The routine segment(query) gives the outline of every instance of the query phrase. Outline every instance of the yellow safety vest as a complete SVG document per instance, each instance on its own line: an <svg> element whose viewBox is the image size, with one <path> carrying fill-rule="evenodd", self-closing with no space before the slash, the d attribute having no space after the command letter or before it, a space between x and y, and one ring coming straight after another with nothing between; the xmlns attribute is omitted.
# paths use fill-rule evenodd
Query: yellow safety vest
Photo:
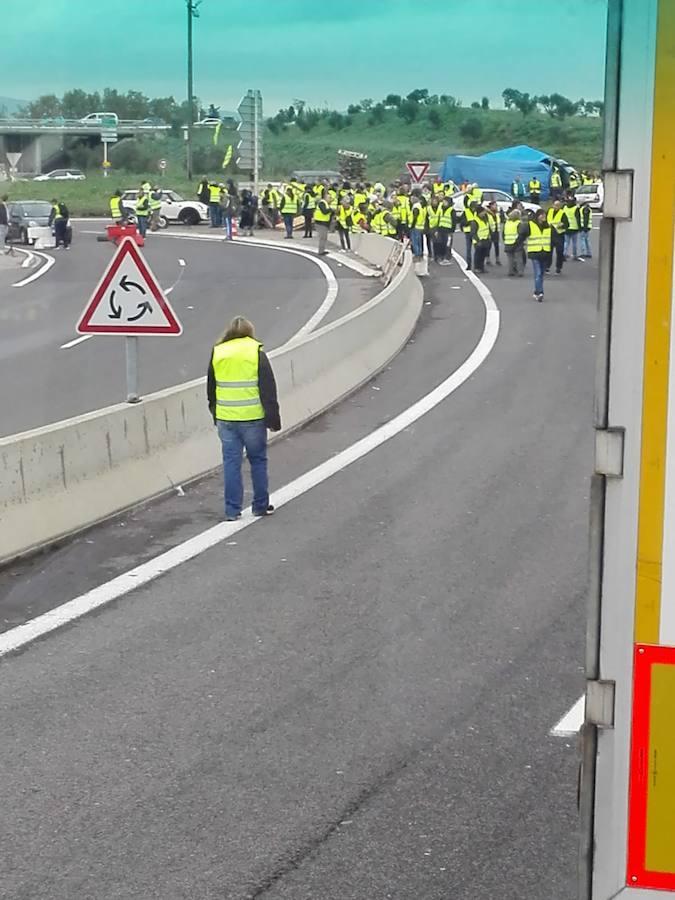
<svg viewBox="0 0 675 900"><path fill-rule="evenodd" d="M472 229L472 225L471 224L475 216L472 210L467 206L465 206L464 213L466 221L461 230L465 233L470 233Z"/></svg>
<svg viewBox="0 0 675 900"><path fill-rule="evenodd" d="M297 214L298 210L298 200L296 196L289 196L288 194L284 194L282 202L281 211L282 214Z"/></svg>
<svg viewBox="0 0 675 900"><path fill-rule="evenodd" d="M316 206L316 200L313 194L308 191L306 191L304 195L304 205L305 209L310 210L314 210Z"/></svg>
<svg viewBox="0 0 675 900"><path fill-rule="evenodd" d="M333 189L329 189L328 194L328 201L330 208L337 212L338 198L337 192Z"/></svg>
<svg viewBox="0 0 675 900"><path fill-rule="evenodd" d="M359 211L355 211L352 216L352 231L355 233L362 233L365 229L361 226L367 221L365 215Z"/></svg>
<svg viewBox="0 0 675 900"><path fill-rule="evenodd" d="M253 338L244 337L226 341L216 345L213 350L212 361L216 384L216 419L226 421L250 421L264 419L264 410L260 400L259 381L259 352L261 344Z"/></svg>
<svg viewBox="0 0 675 900"><path fill-rule="evenodd" d="M209 184L209 203L219 203L220 200L221 190L219 186L213 184Z"/></svg>
<svg viewBox="0 0 675 900"><path fill-rule="evenodd" d="M567 221L568 231L579 231L579 225L577 220L578 206L576 205L572 207L563 206L561 211Z"/></svg>
<svg viewBox="0 0 675 900"><path fill-rule="evenodd" d="M135 212L137 216L147 217L149 212L149 208L150 202L147 194L142 194L138 199L136 205Z"/></svg>
<svg viewBox="0 0 675 900"><path fill-rule="evenodd" d="M60 203L52 204L52 209L54 213L54 222L63 218L60 209Z"/></svg>
<svg viewBox="0 0 675 900"><path fill-rule="evenodd" d="M338 210L338 220L342 228L346 230L349 228L349 224L348 220L351 218L353 211L352 207L346 207L340 203Z"/></svg>
<svg viewBox="0 0 675 900"><path fill-rule="evenodd" d="M110 207L112 218L115 219L122 218L122 207L121 198L117 196L113 196L110 200Z"/></svg>
<svg viewBox="0 0 675 900"><path fill-rule="evenodd" d="M479 188L474 188L471 192L469 196L471 202L475 202L479 204L482 202L483 195L483 191Z"/></svg>
<svg viewBox="0 0 675 900"><path fill-rule="evenodd" d="M579 185L579 179L577 175L572 172L569 176L569 185L570 189L576 189Z"/></svg>
<svg viewBox="0 0 675 900"><path fill-rule="evenodd" d="M420 203L415 203L412 208L413 213L418 209L418 214L414 226L413 226L415 230L424 230L428 212L427 208L422 206Z"/></svg>
<svg viewBox="0 0 675 900"><path fill-rule="evenodd" d="M441 207L439 205L435 210L431 205L427 211L427 220L430 228L435 229L439 227L441 219L442 213Z"/></svg>
<svg viewBox="0 0 675 900"><path fill-rule="evenodd" d="M550 180L550 184L552 188L557 188L562 186L562 180L559 172L560 171L556 170L552 172Z"/></svg>
<svg viewBox="0 0 675 900"><path fill-rule="evenodd" d="M516 243L518 236L519 224L520 224L519 220L512 220L508 219L505 223L504 228L504 242L505 246L511 246Z"/></svg>
<svg viewBox="0 0 675 900"><path fill-rule="evenodd" d="M438 194L443 192L444 190L444 186L442 182L434 182L432 187L433 191L434 194Z"/></svg>
<svg viewBox="0 0 675 900"><path fill-rule="evenodd" d="M327 224L331 218L331 211L326 200L322 198L318 200L314 215L314 223L323 223ZM322 211L321 207L318 203L322 203L326 204L326 212Z"/></svg>
<svg viewBox="0 0 675 900"><path fill-rule="evenodd" d="M157 210L161 208L161 193L159 198L154 198L151 193L149 200L151 210Z"/></svg>
<svg viewBox="0 0 675 900"><path fill-rule="evenodd" d="M485 241L489 240L491 231L489 221L476 217L477 229L474 242Z"/></svg>
<svg viewBox="0 0 675 900"><path fill-rule="evenodd" d="M528 255L538 255L544 253L549 253L551 249L551 226L548 225L541 229L535 221L530 221L530 234L527 241L527 247Z"/></svg>
<svg viewBox="0 0 675 900"><path fill-rule="evenodd" d="M368 198L366 194L362 192L355 192L354 197L354 205L357 209L362 204L367 202Z"/></svg>
<svg viewBox="0 0 675 900"><path fill-rule="evenodd" d="M565 230L565 226L563 221L564 213L563 208L561 208L556 211L551 207L547 212L547 222L559 233L563 233Z"/></svg>
<svg viewBox="0 0 675 900"><path fill-rule="evenodd" d="M443 209L441 214L440 223L440 227L443 228L452 229L454 224L454 209L451 203L451 205Z"/></svg>
<svg viewBox="0 0 675 900"><path fill-rule="evenodd" d="M498 220L497 216L493 213L488 210L487 216L488 214L488 222L491 233L497 232L498 228Z"/></svg>
<svg viewBox="0 0 675 900"><path fill-rule="evenodd" d="M534 178L529 181L529 187L530 193L535 192L541 192L541 184L539 180Z"/></svg>

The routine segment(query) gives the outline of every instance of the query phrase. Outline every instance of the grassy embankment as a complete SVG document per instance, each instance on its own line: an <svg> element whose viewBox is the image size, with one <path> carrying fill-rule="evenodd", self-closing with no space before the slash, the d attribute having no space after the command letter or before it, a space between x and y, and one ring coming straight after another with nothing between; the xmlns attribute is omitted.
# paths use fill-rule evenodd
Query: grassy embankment
<svg viewBox="0 0 675 900"><path fill-rule="evenodd" d="M419 119L408 125L391 109L382 123L370 125L367 112L355 115L350 126L335 131L323 120L313 129L304 133L293 124L278 134L264 130L264 178L282 179L294 168L319 169L337 169L337 149L343 148L368 153L368 179L388 181L400 175L408 158L440 162L449 152L476 155L513 144L528 143L567 160L579 168L600 169L602 122L596 118L574 118L558 121L538 112L524 118L519 112L500 110L442 110L440 124L430 123L427 107L420 107ZM145 158L167 159L168 167L162 179L156 168L143 172L114 169L105 180L98 171L89 172L86 182L63 183L20 182L0 187L0 193L7 191L11 198L50 199L55 193L66 202L74 215L108 214L108 196L117 187L125 188L136 187L142 180L159 181L187 197L194 197L195 183L189 184L185 176L185 149L182 137L169 136L144 140L143 149ZM236 143L236 134L222 131L218 148L213 148L210 131L195 134L196 175L207 173L220 179L238 176L232 166L225 172L218 167L228 143ZM479 122L482 133L477 139L463 136L463 126L470 118ZM114 166L116 153L129 153L124 140L110 153Z"/></svg>

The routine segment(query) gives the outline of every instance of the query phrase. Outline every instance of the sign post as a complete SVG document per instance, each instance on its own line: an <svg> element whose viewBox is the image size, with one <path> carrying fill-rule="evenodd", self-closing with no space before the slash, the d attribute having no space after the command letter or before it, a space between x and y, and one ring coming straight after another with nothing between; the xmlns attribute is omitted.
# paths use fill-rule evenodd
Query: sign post
<svg viewBox="0 0 675 900"><path fill-rule="evenodd" d="M237 167L250 172L254 192L258 194L258 186L263 155L261 126L262 120L262 98L260 90L248 90L238 106L238 110L241 120L237 128L240 138L237 147Z"/></svg>
<svg viewBox="0 0 675 900"><path fill-rule="evenodd" d="M116 253L108 266L80 318L77 328L79 334L116 335L125 336L127 402L136 403L140 399L138 374L139 370L138 335L153 335L176 336L182 334L182 327L158 282L133 239L127 236L120 244Z"/></svg>

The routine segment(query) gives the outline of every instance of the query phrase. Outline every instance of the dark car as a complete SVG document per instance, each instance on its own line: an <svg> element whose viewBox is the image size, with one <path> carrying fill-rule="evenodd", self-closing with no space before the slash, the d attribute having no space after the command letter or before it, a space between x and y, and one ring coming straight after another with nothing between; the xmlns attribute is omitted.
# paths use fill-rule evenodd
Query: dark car
<svg viewBox="0 0 675 900"><path fill-rule="evenodd" d="M52 207L50 202L35 200L13 201L8 203L9 225L7 239L12 240L17 240L25 244L34 244L35 237L31 237L30 229L36 227L43 227L47 226Z"/></svg>

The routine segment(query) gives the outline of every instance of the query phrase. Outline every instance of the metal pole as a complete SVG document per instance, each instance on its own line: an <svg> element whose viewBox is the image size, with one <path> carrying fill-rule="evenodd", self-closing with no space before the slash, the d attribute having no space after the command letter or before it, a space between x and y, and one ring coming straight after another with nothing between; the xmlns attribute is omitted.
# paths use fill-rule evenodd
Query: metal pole
<svg viewBox="0 0 675 900"><path fill-rule="evenodd" d="M126 365L127 403L136 403L140 401L138 383L138 336L125 336Z"/></svg>
<svg viewBox="0 0 675 900"><path fill-rule="evenodd" d="M259 136L258 132L259 124L258 118L259 114L259 91L255 90L254 93L254 183L253 187L255 196L258 195L259 169Z"/></svg>
<svg viewBox="0 0 675 900"><path fill-rule="evenodd" d="M104 153L104 159L103 163L104 177L108 177L108 145L107 141L103 141Z"/></svg>
<svg viewBox="0 0 675 900"><path fill-rule="evenodd" d="M194 119L193 84L193 6L192 0L187 0L187 81L188 103L187 142L186 153L187 175L188 179L192 179L193 175L192 150L192 127Z"/></svg>

